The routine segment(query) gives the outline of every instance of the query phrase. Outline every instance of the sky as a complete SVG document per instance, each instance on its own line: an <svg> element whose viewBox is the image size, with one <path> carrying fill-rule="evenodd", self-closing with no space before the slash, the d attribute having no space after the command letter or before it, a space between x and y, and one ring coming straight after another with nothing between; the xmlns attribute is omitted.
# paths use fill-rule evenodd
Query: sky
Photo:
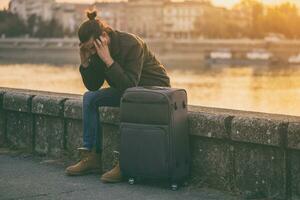
<svg viewBox="0 0 300 200"><path fill-rule="evenodd" d="M221 6L230 7L239 1L240 0L212 0L212 2L216 5ZM84 3L92 3L96 0L55 0L58 2L67 2ZM287 0L261 0L262 2L271 4L278 3L282 2L287 1ZM7 7L9 0L0 0L0 9L4 9L2 8ZM288 1L300 3L300 0L289 0Z"/></svg>

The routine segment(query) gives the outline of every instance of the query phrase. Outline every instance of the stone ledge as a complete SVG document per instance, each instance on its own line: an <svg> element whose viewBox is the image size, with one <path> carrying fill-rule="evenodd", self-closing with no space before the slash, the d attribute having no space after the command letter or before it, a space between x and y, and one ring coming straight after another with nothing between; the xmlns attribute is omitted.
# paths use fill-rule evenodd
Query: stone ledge
<svg viewBox="0 0 300 200"><path fill-rule="evenodd" d="M4 108L3 107L3 97L5 92L0 90L0 109Z"/></svg>
<svg viewBox="0 0 300 200"><path fill-rule="evenodd" d="M55 157L60 157L62 154L64 150L64 119L60 117L49 116L43 115L37 115L35 116L34 125L34 130L35 136L34 134L35 140L34 151L37 153L44 155L49 155Z"/></svg>
<svg viewBox="0 0 300 200"><path fill-rule="evenodd" d="M279 114L267 113L258 112L250 111L237 110L220 108L208 107L200 106L188 105L188 111L190 112L203 113L211 113L221 115L223 114L232 116L241 117L253 118L264 119L275 121L288 122L300 122L300 116L295 116Z"/></svg>
<svg viewBox="0 0 300 200"><path fill-rule="evenodd" d="M230 122L231 116L225 114L221 115L216 114L212 113L201 113L190 111L188 115L189 119L190 129L190 134L194 135L207 137L210 138L216 138L220 139L229 138L228 131L226 127ZM100 121L103 123L115 125L119 125L120 121L120 111L119 107L101 107L99 108L100 114ZM213 127L217 125L217 128ZM196 122L199 120L201 122ZM205 127L200 127L203 125Z"/></svg>
<svg viewBox="0 0 300 200"><path fill-rule="evenodd" d="M198 106L195 110L195 106L191 106L188 113L190 134L193 135L209 138L222 139L230 139L234 141L274 146L281 146L283 143L284 133L287 130L283 130L288 122L288 119L293 119L290 121L294 121L299 118L297 117L281 115L277 115L273 118L273 114L260 113L262 118L254 117L253 112L249 112L241 111L241 113L237 110L229 110L232 112L224 112L222 108L221 110L215 108L211 109ZM100 121L103 123L118 125L120 121L120 111L118 107L99 107L100 115ZM283 119L283 121L279 121L279 119ZM200 109L204 108L204 110Z"/></svg>
<svg viewBox="0 0 300 200"><path fill-rule="evenodd" d="M67 99L64 104L64 117L72 119L82 119L82 99Z"/></svg>
<svg viewBox="0 0 300 200"><path fill-rule="evenodd" d="M288 144L287 143L288 148L300 150L300 121L299 123L295 122L290 122L292 123L289 123L287 136Z"/></svg>
<svg viewBox="0 0 300 200"><path fill-rule="evenodd" d="M189 114L190 134L209 138L226 139L231 139L238 142L247 142L266 145L279 146L282 144L282 136L281 130L284 125L289 122L300 121L300 117L252 112L224 109L195 106L188 106ZM75 95L77 98L68 99L63 95L59 97L60 93L55 93L39 91L26 90L14 89L11 91L7 89L2 91L0 87L0 92L3 96L3 109L24 112L32 112L36 114L43 114L55 116L59 116L63 112L65 117L73 119L82 119L82 95ZM118 125L120 121L120 112L119 107L99 107L101 122L114 125ZM30 111L30 102L28 102L31 97L32 99L32 108ZM18 90L22 91L22 93L15 92ZM230 127L233 131L229 131ZM292 141L290 137L288 141Z"/></svg>
<svg viewBox="0 0 300 200"><path fill-rule="evenodd" d="M3 97L5 92L4 91L0 91L0 146L4 146L6 142L6 141L5 120L6 117L5 112L3 109Z"/></svg>
<svg viewBox="0 0 300 200"><path fill-rule="evenodd" d="M54 116L63 116L63 109L64 105L63 104L66 99L67 98L61 97L49 96L45 96L37 95L39 96L34 96L32 100L32 113L39 114Z"/></svg>
<svg viewBox="0 0 300 200"><path fill-rule="evenodd" d="M26 89L13 88L5 87L0 87L0 91L3 92L12 92L26 94L32 95L37 96L35 95L50 96L54 96L68 98L80 98L83 96L80 94L75 94L65 93L61 93L49 91L36 90Z"/></svg>
<svg viewBox="0 0 300 200"><path fill-rule="evenodd" d="M274 120L258 118L246 117L235 116L232 121L231 129L231 139L235 141L252 143L259 144L275 146L280 146L282 143L281 138L282 140L282 135L283 133L281 131L283 126L283 122L278 121Z"/></svg>
<svg viewBox="0 0 300 200"><path fill-rule="evenodd" d="M7 110L9 110L21 112L31 112L31 99L32 99L34 95L31 95L22 93L10 92L6 92L5 94L4 92L3 103L3 108Z"/></svg>
<svg viewBox="0 0 300 200"><path fill-rule="evenodd" d="M222 114L222 115L207 113L203 113L189 112L188 116L189 124L189 132L191 135L200 136L211 138L228 139L230 138L229 128L232 117L228 115Z"/></svg>
<svg viewBox="0 0 300 200"><path fill-rule="evenodd" d="M115 125L119 125L120 121L120 111L119 107L101 107L99 108L100 114L100 120L103 124L104 123Z"/></svg>

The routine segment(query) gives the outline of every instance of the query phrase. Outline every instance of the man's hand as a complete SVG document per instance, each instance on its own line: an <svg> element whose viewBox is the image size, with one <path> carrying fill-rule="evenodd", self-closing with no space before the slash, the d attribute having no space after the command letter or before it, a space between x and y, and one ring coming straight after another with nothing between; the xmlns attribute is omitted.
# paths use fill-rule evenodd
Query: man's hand
<svg viewBox="0 0 300 200"><path fill-rule="evenodd" d="M84 44L80 44L80 51L81 65L86 68L87 67L88 67L89 62L89 58L91 55L91 54L86 48Z"/></svg>
<svg viewBox="0 0 300 200"><path fill-rule="evenodd" d="M110 67L113 63L114 62L110 54L109 48L108 45L107 39L101 36L95 40L94 43L98 55L103 61L107 66L108 67Z"/></svg>

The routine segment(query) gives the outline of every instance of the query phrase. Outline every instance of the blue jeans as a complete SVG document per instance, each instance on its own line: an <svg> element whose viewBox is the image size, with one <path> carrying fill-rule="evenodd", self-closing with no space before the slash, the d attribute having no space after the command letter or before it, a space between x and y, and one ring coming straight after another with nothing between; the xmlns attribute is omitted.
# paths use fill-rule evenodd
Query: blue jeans
<svg viewBox="0 0 300 200"><path fill-rule="evenodd" d="M102 128L100 123L100 119L99 115L98 108L102 106L111 106L116 107L120 106L120 101L122 93L115 88L112 87L108 88L102 88L96 91L88 91L84 93L83 98L83 146L91 151L94 146L97 153L102 152Z"/></svg>

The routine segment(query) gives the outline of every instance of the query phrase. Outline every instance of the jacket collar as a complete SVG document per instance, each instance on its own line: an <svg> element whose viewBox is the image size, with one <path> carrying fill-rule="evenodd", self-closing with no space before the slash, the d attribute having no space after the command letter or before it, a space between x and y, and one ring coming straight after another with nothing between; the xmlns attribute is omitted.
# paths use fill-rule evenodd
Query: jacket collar
<svg viewBox="0 0 300 200"><path fill-rule="evenodd" d="M119 36L118 31L114 30L112 30L109 34L111 43L110 44L110 52L112 56L117 56L120 50L119 41L120 43L119 38Z"/></svg>

